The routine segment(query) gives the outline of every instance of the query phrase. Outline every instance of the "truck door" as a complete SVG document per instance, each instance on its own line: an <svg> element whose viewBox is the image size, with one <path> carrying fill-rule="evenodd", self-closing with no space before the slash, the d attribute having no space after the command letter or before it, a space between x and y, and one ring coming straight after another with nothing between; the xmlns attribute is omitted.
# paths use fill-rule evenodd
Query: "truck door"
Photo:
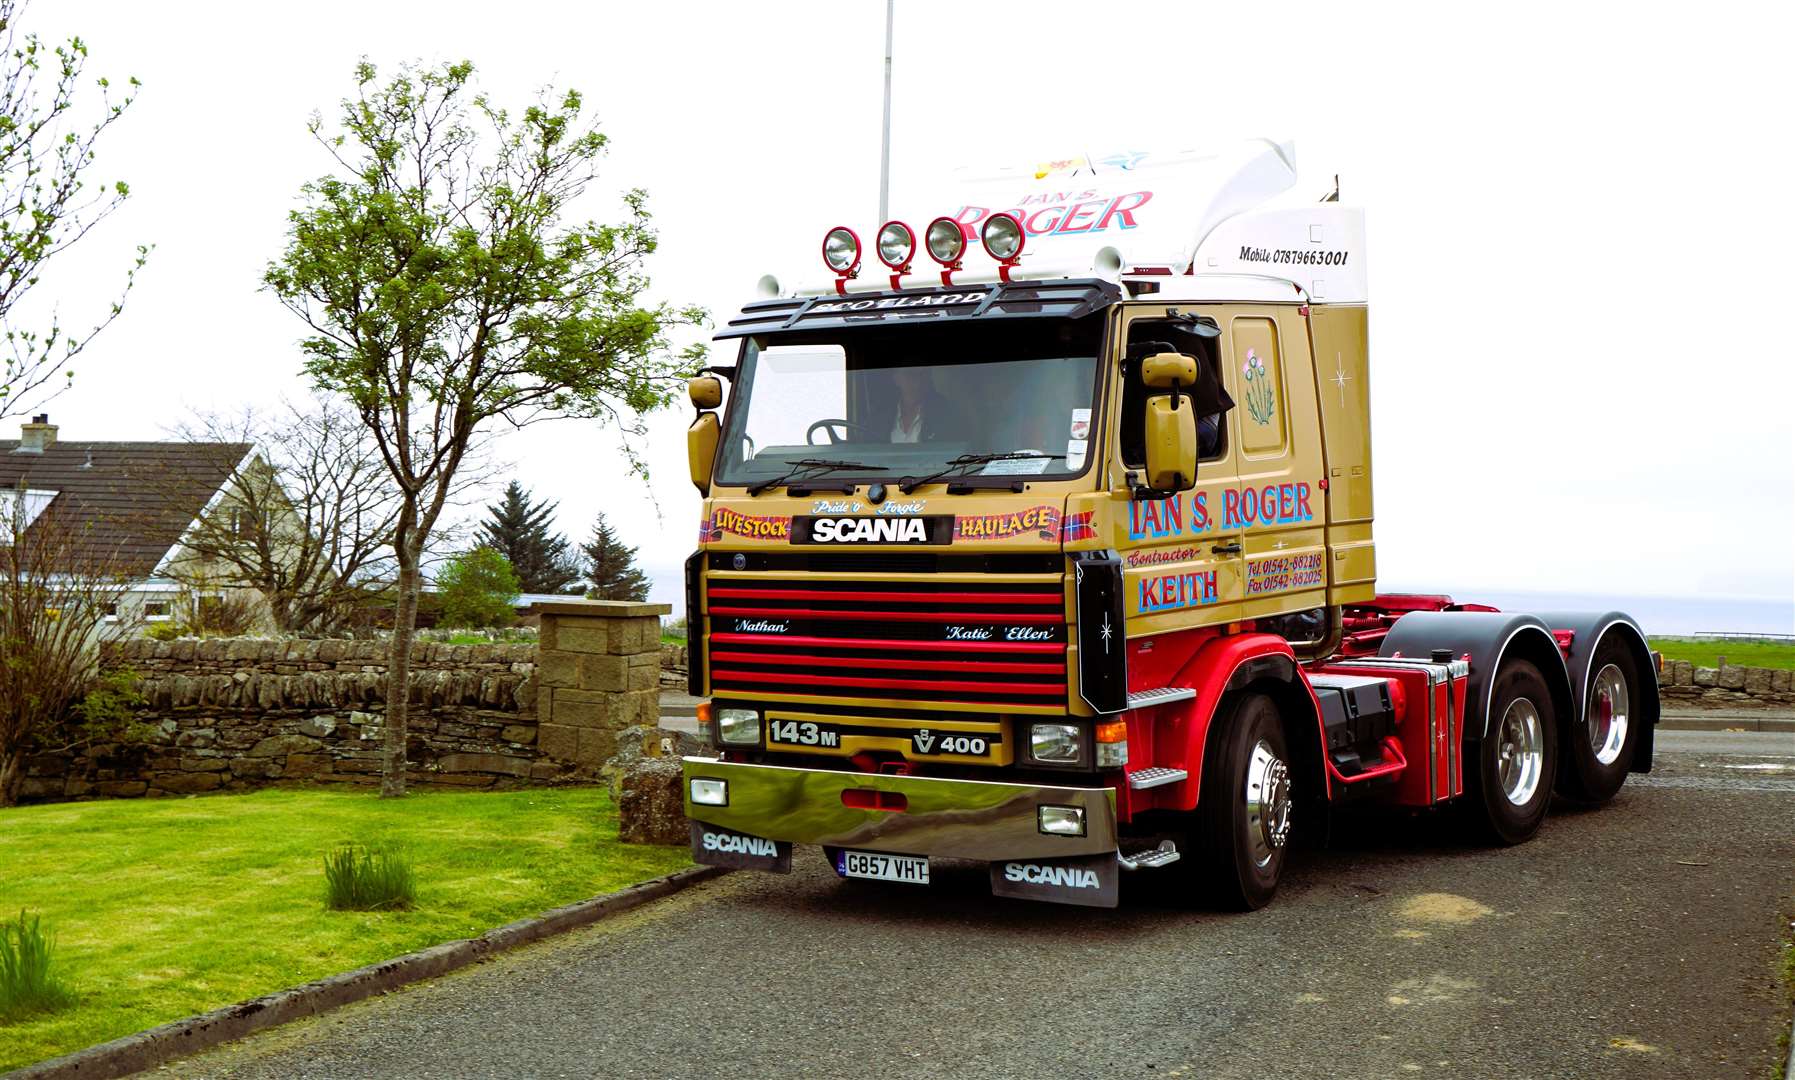
<svg viewBox="0 0 1795 1080"><path fill-rule="evenodd" d="M1226 413L1217 422L1215 439L1200 442L1195 488L1163 498L1129 501L1123 557L1126 595L1124 605L1131 637L1238 620L1243 598L1243 522L1224 522L1221 510L1224 493L1239 487L1239 435ZM1118 433L1117 459L1138 477L1144 470L1143 414L1146 391L1139 378L1139 359L1165 349L1193 354L1219 376L1226 365L1226 337L1203 340L1181 330L1167 307L1146 306L1130 310L1123 327L1121 390L1115 428ZM1176 310L1195 311L1189 303Z"/></svg>
<svg viewBox="0 0 1795 1080"><path fill-rule="evenodd" d="M1224 381L1237 406L1227 416L1235 447L1233 482L1219 496L1221 528L1240 538L1244 565L1240 567L1241 618L1253 618L1326 606L1325 511L1320 427L1305 318L1295 305L1229 305L1223 323Z"/></svg>

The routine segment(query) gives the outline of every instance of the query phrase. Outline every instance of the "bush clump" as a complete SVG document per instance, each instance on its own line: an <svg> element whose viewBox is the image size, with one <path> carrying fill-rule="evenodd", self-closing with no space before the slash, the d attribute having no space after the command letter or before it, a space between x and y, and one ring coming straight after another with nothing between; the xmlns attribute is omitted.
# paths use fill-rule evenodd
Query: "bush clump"
<svg viewBox="0 0 1795 1080"><path fill-rule="evenodd" d="M63 983L54 970L54 942L50 934L42 928L41 917L21 910L16 920L0 921L0 1022L8 1022L32 1014L57 1010L73 1003L75 996Z"/></svg>
<svg viewBox="0 0 1795 1080"><path fill-rule="evenodd" d="M409 858L402 852L390 849L376 849L346 844L324 857L327 906L333 910L376 911L385 910L408 910L414 906L416 898L416 880Z"/></svg>

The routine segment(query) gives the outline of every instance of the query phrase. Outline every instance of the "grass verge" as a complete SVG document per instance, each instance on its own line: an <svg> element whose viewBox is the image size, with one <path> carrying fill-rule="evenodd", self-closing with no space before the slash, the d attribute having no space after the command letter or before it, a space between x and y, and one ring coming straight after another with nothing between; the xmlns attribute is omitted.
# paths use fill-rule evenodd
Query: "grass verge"
<svg viewBox="0 0 1795 1080"><path fill-rule="evenodd" d="M402 800L378 800L366 791L312 788L165 800L127 800L34 806L0 811L0 911L35 910L56 930L57 959L77 1000L71 1008L0 1025L0 1072L264 993L486 930L689 865L687 851L618 844L614 806L603 788L529 789L515 792L421 793ZM404 849L416 874L416 903L411 911L338 912L325 908L323 857L349 841Z"/></svg>
<svg viewBox="0 0 1795 1080"><path fill-rule="evenodd" d="M1729 666L1753 667L1795 670L1795 645L1778 643L1737 640L1724 641L1701 639L1667 638L1652 638L1649 645L1652 649L1662 653L1666 661L1677 660L1687 661L1699 667L1716 667L1718 658L1725 655Z"/></svg>

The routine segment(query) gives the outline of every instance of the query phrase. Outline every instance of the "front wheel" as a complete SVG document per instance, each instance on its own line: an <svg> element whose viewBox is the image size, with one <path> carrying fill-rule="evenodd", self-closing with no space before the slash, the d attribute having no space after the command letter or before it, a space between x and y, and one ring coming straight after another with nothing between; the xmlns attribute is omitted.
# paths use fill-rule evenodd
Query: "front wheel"
<svg viewBox="0 0 1795 1080"><path fill-rule="evenodd" d="M1490 727L1478 746L1477 769L1467 769L1469 812L1479 833L1496 844L1513 845L1527 840L1539 829L1548 809L1557 762L1557 726L1554 705L1548 684L1533 663L1516 659L1505 665L1497 677L1490 701Z"/></svg>
<svg viewBox="0 0 1795 1080"><path fill-rule="evenodd" d="M1205 752L1195 832L1199 847L1191 869L1204 875L1200 883L1220 906L1235 910L1253 910L1264 906L1274 895L1285 859L1292 821L1291 769L1281 719L1273 700L1264 694L1250 693L1238 696L1211 729L1209 745Z"/></svg>

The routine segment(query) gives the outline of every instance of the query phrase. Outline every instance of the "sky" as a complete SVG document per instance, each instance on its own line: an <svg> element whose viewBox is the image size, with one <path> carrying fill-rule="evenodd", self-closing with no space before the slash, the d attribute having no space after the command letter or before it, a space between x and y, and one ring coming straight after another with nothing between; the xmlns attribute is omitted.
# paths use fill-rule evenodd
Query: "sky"
<svg viewBox="0 0 1795 1080"><path fill-rule="evenodd" d="M1786 328L1795 234L1785 47L1795 26L1790 5L1424 5L986 2L897 0L893 80L893 190L923 188L959 165L1034 161L1099 149L1178 149L1258 136L1294 140L1301 183L1324 193L1339 174L1343 201L1367 208L1377 555L1384 588L1755 601L1760 630L1795 631L1795 357ZM719 324L749 298L760 274L815 277L821 233L840 222L876 230L885 5L877 1L629 4L313 2L303 5L35 0L23 23L47 38L80 33L91 45L91 73L142 79L142 97L102 145L96 176L130 181L128 206L54 265L44 284L72 322L115 289L136 243L157 245L121 318L80 357L76 387L48 406L65 439L158 438L190 408L231 411L303 392L296 319L258 285L303 183L329 167L305 121L350 93L354 63L472 59L489 94L521 105L543 86L580 88L612 146L587 213L617 218L617 191L645 187L662 243L649 265L656 298L705 305ZM684 405L651 420L648 487L626 474L614 431L571 419L504 435L496 445L510 476L560 506L559 526L579 540L601 509L676 607L680 563L694 544L699 502L685 475Z"/></svg>

